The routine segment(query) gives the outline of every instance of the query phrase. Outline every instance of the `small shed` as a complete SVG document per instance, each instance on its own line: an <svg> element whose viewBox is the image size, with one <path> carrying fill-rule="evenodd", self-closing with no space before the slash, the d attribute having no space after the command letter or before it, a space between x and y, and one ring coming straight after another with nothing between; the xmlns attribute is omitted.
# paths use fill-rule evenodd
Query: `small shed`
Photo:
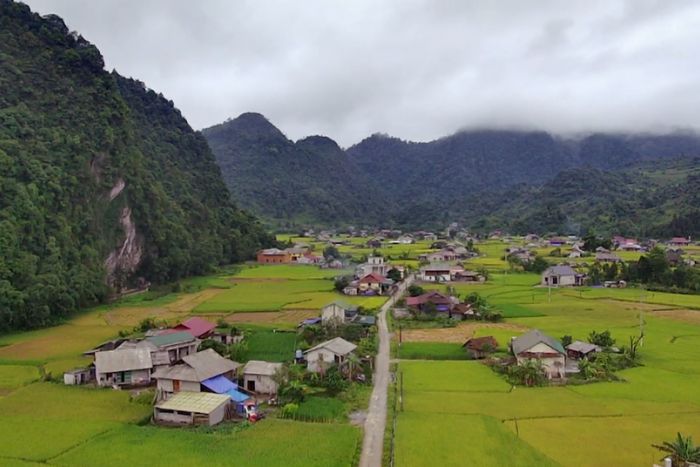
<svg viewBox="0 0 700 467"><path fill-rule="evenodd" d="M84 368L79 368L67 371L64 374L64 384L69 385L79 385L86 384L91 381L95 379L95 370L94 366Z"/></svg>
<svg viewBox="0 0 700 467"><path fill-rule="evenodd" d="M580 341L574 341L566 347L567 357L575 359L590 358L595 355L595 353L601 352L602 348L599 346L591 343Z"/></svg>
<svg viewBox="0 0 700 467"><path fill-rule="evenodd" d="M495 351L498 347L498 343L493 336L485 336L481 337L474 337L467 340L462 347L465 348L474 359L482 359L489 353Z"/></svg>
<svg viewBox="0 0 700 467"><path fill-rule="evenodd" d="M221 394L202 392L181 392L174 395L169 399L159 403L154 408L154 419L158 422L169 424L194 425L215 425L226 419L231 399L228 394Z"/></svg>
<svg viewBox="0 0 700 467"><path fill-rule="evenodd" d="M247 391L262 394L274 395L277 393L278 385L274 378L277 373L283 367L282 363L269 362L263 361L251 360L245 366L243 370L243 376L244 386Z"/></svg>

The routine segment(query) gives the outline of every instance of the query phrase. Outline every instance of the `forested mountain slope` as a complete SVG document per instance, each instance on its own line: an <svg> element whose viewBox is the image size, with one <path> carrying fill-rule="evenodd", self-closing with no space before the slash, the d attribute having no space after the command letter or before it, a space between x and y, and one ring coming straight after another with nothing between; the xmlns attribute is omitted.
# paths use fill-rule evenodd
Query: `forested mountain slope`
<svg viewBox="0 0 700 467"><path fill-rule="evenodd" d="M700 138L693 134L649 135L592 134L578 139L557 137L544 132L508 131L463 131L431 142L415 143L376 133L343 152L331 139L315 136L294 143L260 114L244 114L238 118L204 131L229 187L242 204L270 222L283 227L363 225L395 226L405 228L439 228L452 221L485 228L499 223L520 230L571 229L584 225L604 225L606 229L640 230L667 232L676 214L675 229L692 228L695 223L691 199L685 195L676 203L669 203L669 191L691 189L688 182L676 181L677 185L654 185L655 195L649 196L642 177L619 173L635 165L648 162L647 171L670 160L700 156Z"/></svg>
<svg viewBox="0 0 700 467"><path fill-rule="evenodd" d="M344 151L332 139L321 136L311 136L295 142L291 141L262 115L254 113L246 113L237 118L202 131L216 157L227 184L234 196L244 206L266 219L284 227L306 223L313 224L321 220L329 224L345 224L355 222L379 222L387 207L380 201L376 184L368 181L366 175Z"/></svg>
<svg viewBox="0 0 700 467"><path fill-rule="evenodd" d="M56 16L40 17L23 4L0 0L0 330L48 325L80 308L103 300L112 290L130 287L140 280L160 282L206 271L216 264L240 260L251 255L256 248L273 241L254 219L233 205L204 137L193 131L171 102L137 82L106 72L100 51L77 34L69 32L62 20Z"/></svg>

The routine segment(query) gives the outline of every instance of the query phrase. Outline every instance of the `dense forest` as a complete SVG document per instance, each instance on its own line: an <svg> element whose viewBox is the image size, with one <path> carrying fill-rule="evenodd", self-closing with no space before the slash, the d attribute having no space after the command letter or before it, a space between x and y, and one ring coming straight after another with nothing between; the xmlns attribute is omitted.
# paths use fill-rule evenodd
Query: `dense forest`
<svg viewBox="0 0 700 467"><path fill-rule="evenodd" d="M415 229L444 227L446 223L457 222L475 229L507 228L517 232L585 232L588 227L596 227L604 233L626 233L632 235L696 235L700 233L697 205L692 187L697 181L696 156L700 156L700 137L692 134L654 135L595 134L575 139L566 139L543 132L509 131L463 131L428 143L416 143L376 134L343 151L330 139L317 136L308 139L324 142L316 147L306 144L307 138L294 143L262 116L257 114L245 114L238 118L204 131L230 188L243 205L277 227L290 228L318 225L341 226L351 224ZM663 177L666 165L677 163L685 166L673 177Z"/></svg>
<svg viewBox="0 0 700 467"><path fill-rule="evenodd" d="M0 241L0 331L52 324L78 309L104 300L110 293L149 281L162 282L207 271L216 265L248 258L256 249L273 241L254 218L234 205L204 138L192 130L171 102L138 82L105 71L101 53L77 33L70 32L58 16L39 17L24 4L0 0Z"/></svg>

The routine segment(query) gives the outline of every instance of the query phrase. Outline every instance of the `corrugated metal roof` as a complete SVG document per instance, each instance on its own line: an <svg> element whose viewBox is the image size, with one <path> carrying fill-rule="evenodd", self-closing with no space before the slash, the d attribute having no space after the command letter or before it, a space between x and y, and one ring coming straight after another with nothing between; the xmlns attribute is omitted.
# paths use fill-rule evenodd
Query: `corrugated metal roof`
<svg viewBox="0 0 700 467"><path fill-rule="evenodd" d="M278 363L262 361L252 360L245 365L243 372L246 374L261 375L272 376L282 367L282 363Z"/></svg>
<svg viewBox="0 0 700 467"><path fill-rule="evenodd" d="M170 379L188 381L201 382L207 379L238 369L241 364L222 357L212 349L207 349L196 353L183 357L183 363L160 369L153 374L153 377L157 379Z"/></svg>
<svg viewBox="0 0 700 467"><path fill-rule="evenodd" d="M141 348L135 348L133 349L120 349L109 351L97 352L95 355L95 361L96 371L100 373L111 373L125 371L147 369L152 368L151 354L149 350Z"/></svg>
<svg viewBox="0 0 700 467"><path fill-rule="evenodd" d="M195 340L195 337L191 333L183 331L184 332L177 332L148 337L146 340L150 342L159 347L164 346L170 345L178 343L184 343L189 342Z"/></svg>
<svg viewBox="0 0 700 467"><path fill-rule="evenodd" d="M230 401L230 396L226 394L219 394L200 392L180 392L173 395L171 398L156 405L158 409L169 410L198 413L203 414L209 414L222 405Z"/></svg>
<svg viewBox="0 0 700 467"><path fill-rule="evenodd" d="M512 347L514 354L519 354L530 349L539 343L543 343L547 345L560 353L565 354L565 350L559 341L547 335L536 329L535 329L513 340Z"/></svg>
<svg viewBox="0 0 700 467"><path fill-rule="evenodd" d="M575 341L568 345L565 349L586 354L592 352L601 352L602 348L594 344L586 342L580 341Z"/></svg>
<svg viewBox="0 0 700 467"><path fill-rule="evenodd" d="M544 271L544 276L576 276L576 272L571 266L565 265L555 265L557 266L552 266L548 268Z"/></svg>
<svg viewBox="0 0 700 467"><path fill-rule="evenodd" d="M324 348L334 353L335 354L343 356L348 354L355 350L358 347L354 344L340 337L335 338L317 345L306 351L305 353L307 353Z"/></svg>

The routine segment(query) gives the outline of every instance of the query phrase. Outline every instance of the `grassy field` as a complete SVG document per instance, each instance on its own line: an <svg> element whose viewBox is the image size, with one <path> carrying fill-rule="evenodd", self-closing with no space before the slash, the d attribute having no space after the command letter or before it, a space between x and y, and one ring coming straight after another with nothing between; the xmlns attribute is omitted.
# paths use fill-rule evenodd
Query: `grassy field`
<svg viewBox="0 0 700 467"><path fill-rule="evenodd" d="M499 376L476 361L400 361L399 371L403 372L404 412L399 413L396 440L396 466L442 465L593 466L605 465L628 466L650 465L662 456L650 444L672 439L678 431L700 439L700 312L694 309L700 297L646 292L643 302L639 301L639 289L553 289L532 288L538 277L526 274L493 274L492 280L484 284L463 284L456 286L462 295L476 290L507 315L503 325L487 327L477 323L462 323L455 328L403 331L404 346L431 349L450 341L456 345L472 335L495 335L501 345L505 345L510 337L535 327L557 338L567 334L584 341L591 330L610 330L620 346L624 345L630 335L639 334L640 313L646 335L641 350L642 366L619 372L624 381L559 387L512 388ZM461 442L445 434L468 435L468 441Z"/></svg>
<svg viewBox="0 0 700 467"><path fill-rule="evenodd" d="M246 355L247 360L259 360L277 362L289 361L293 359L296 348L296 333L292 332L275 332L271 330L257 330L250 333L246 340L248 348Z"/></svg>
<svg viewBox="0 0 700 467"><path fill-rule="evenodd" d="M218 432L209 433L187 430L150 427L126 426L97 435L86 442L52 460L50 464L71 466L76 465L129 465L137 458L140 465L170 465L221 466L234 464L238 466L258 466L262 465L300 467L306 466L331 467L350 467L359 439L359 430L348 425L303 423L295 421L269 419L236 433ZM309 449L309 443L312 439L313 449Z"/></svg>
<svg viewBox="0 0 700 467"><path fill-rule="evenodd" d="M464 360L468 359L468 353L462 348L460 344L455 343L433 342L403 342L398 351L399 358L404 359L413 359L446 360Z"/></svg>

